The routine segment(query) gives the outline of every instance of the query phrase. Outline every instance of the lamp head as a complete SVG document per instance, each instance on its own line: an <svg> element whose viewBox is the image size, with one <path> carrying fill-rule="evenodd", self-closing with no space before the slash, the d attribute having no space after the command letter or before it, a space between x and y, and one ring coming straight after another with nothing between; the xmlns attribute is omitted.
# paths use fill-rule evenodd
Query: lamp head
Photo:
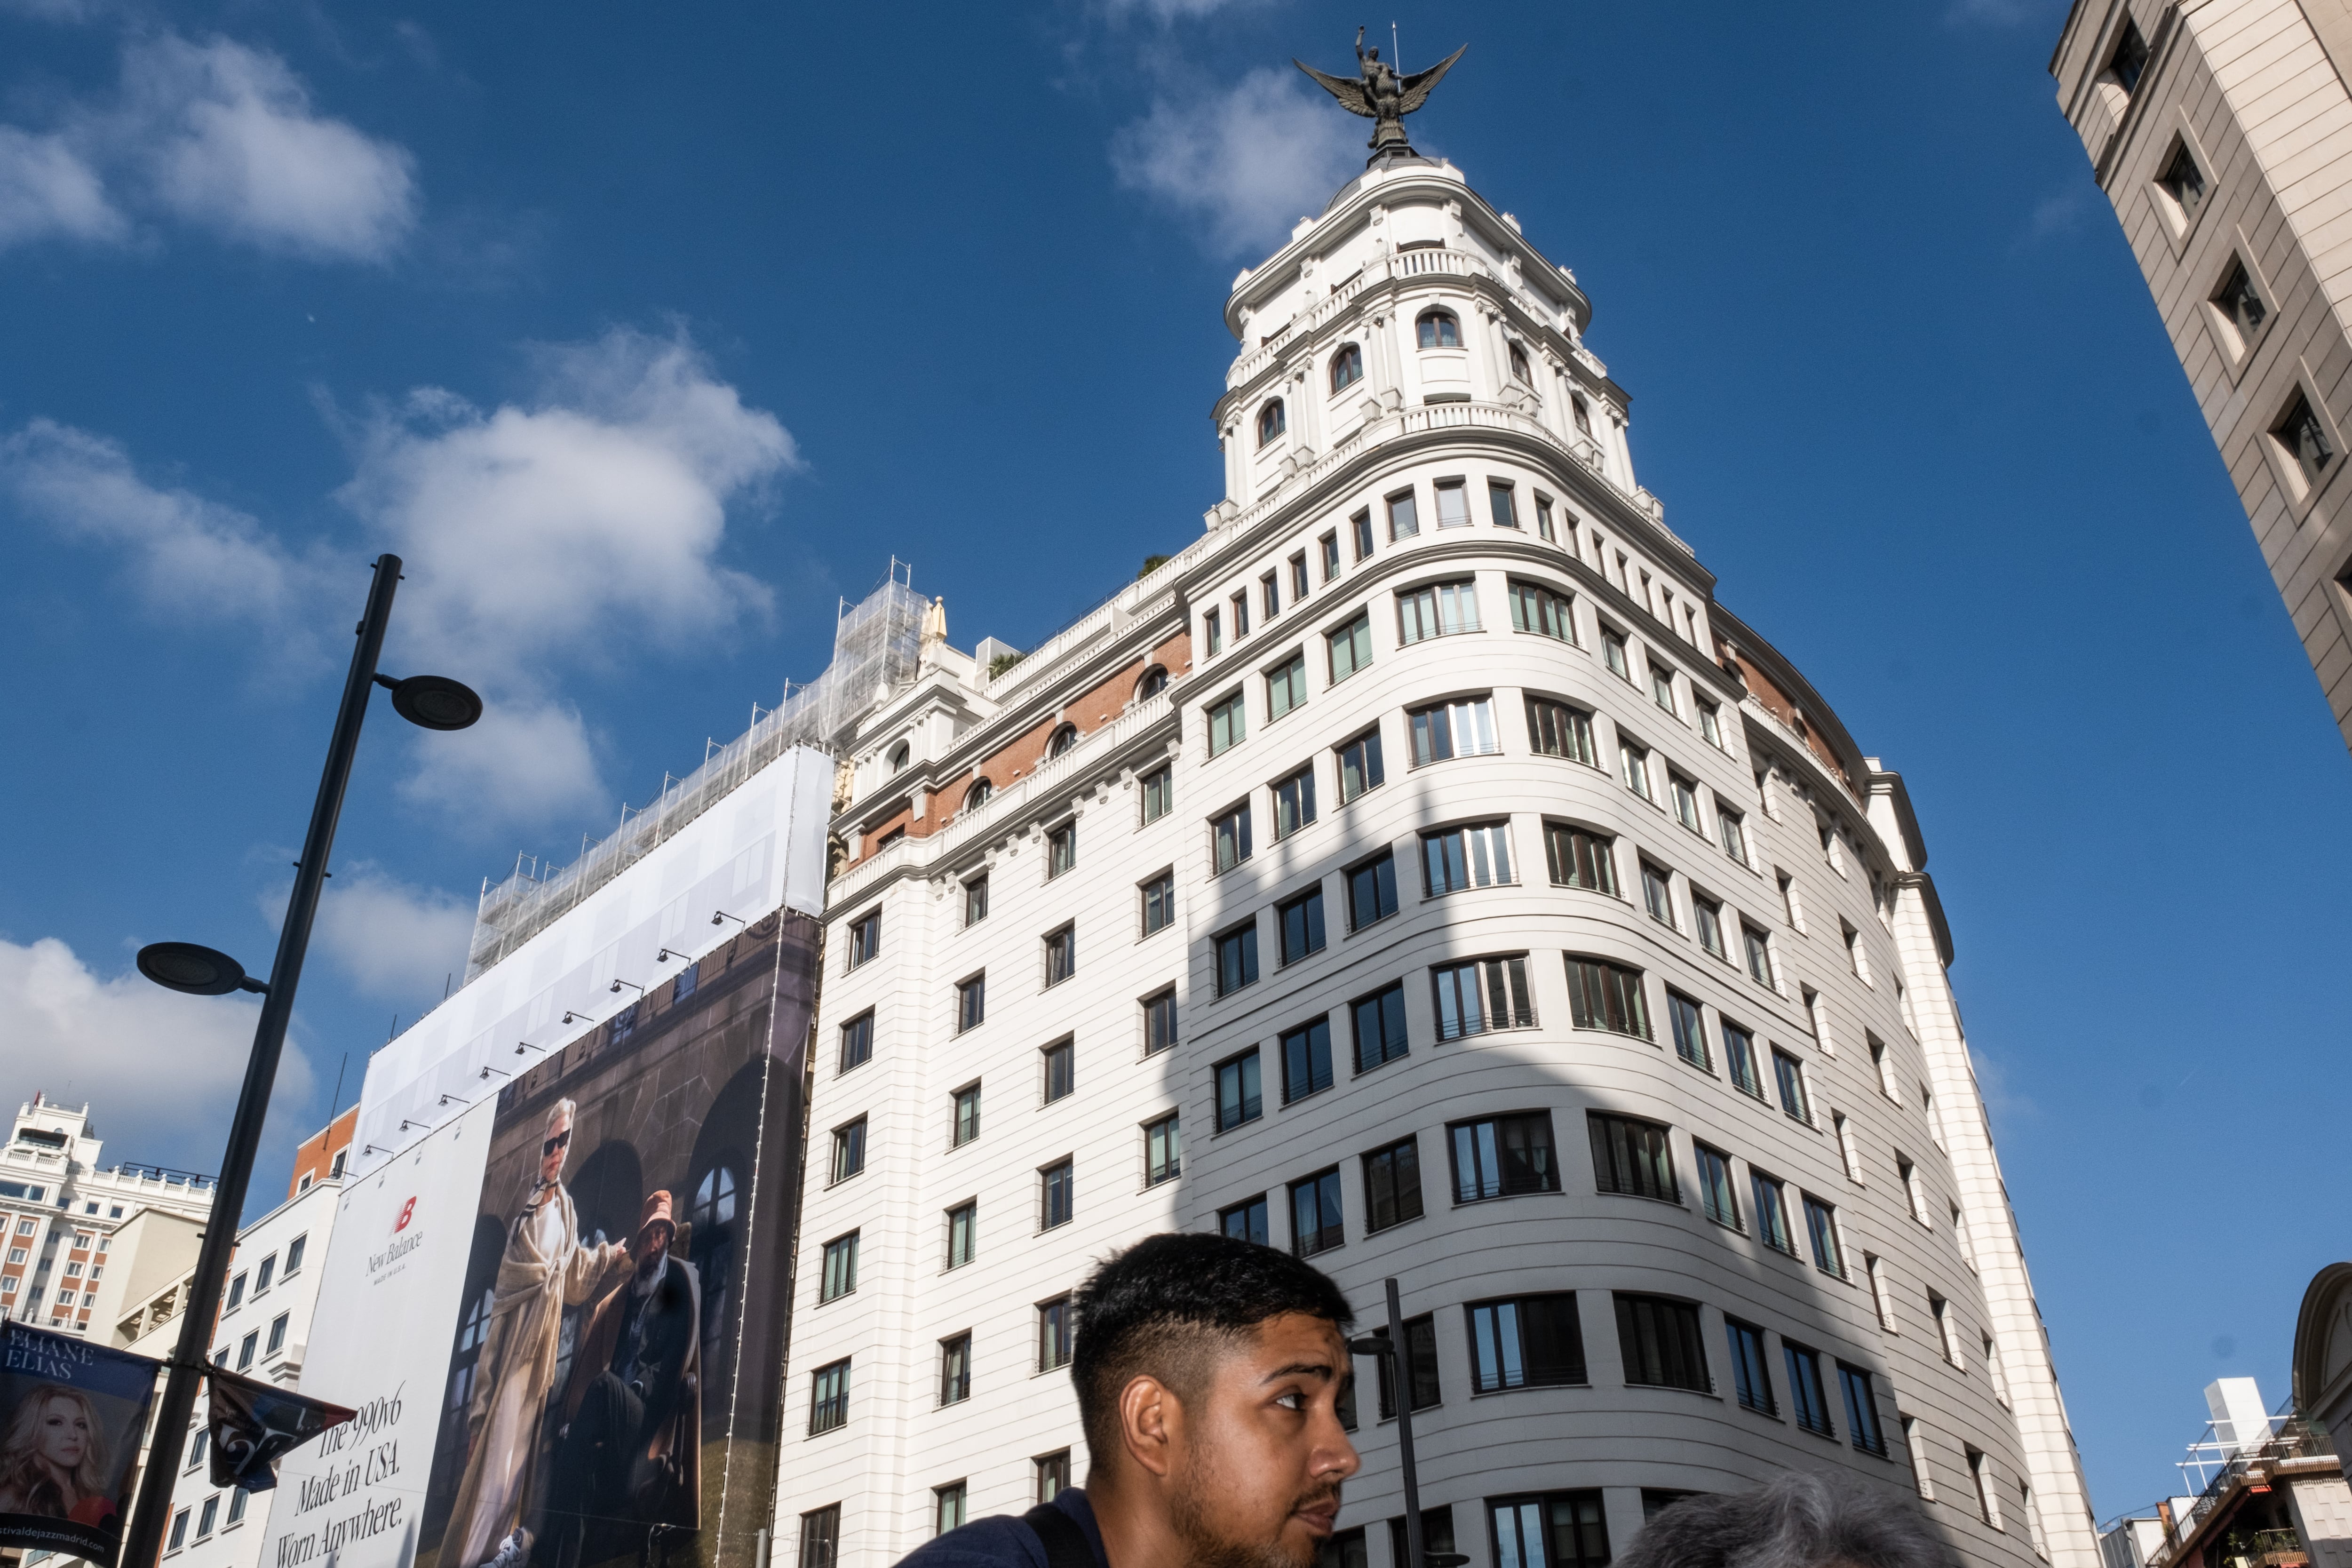
<svg viewBox="0 0 2352 1568"><path fill-rule="evenodd" d="M481 718L485 706L478 694L459 681L437 676L416 676L396 680L379 675L377 681L391 688L393 708L404 719L425 729L446 731L468 728Z"/></svg>
<svg viewBox="0 0 2352 1568"><path fill-rule="evenodd" d="M146 945L138 952L135 962L140 972L155 984L187 994L220 995L241 990L266 994L267 985L247 977L239 962L226 954L197 944L182 942L162 942Z"/></svg>

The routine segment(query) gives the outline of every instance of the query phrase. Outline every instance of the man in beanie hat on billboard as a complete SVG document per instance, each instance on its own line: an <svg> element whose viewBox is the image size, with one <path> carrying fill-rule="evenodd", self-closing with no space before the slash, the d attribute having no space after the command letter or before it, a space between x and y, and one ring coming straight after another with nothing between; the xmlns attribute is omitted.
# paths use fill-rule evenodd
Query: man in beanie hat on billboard
<svg viewBox="0 0 2352 1568"><path fill-rule="evenodd" d="M638 1533L650 1525L698 1528L699 1426L699 1280L693 1266L678 1256L671 1193L661 1189L648 1194L630 1252L635 1263L628 1279L596 1304L572 1361L562 1403L562 1421L551 1484L541 1563L565 1568L612 1554L592 1548L617 1524Z"/></svg>

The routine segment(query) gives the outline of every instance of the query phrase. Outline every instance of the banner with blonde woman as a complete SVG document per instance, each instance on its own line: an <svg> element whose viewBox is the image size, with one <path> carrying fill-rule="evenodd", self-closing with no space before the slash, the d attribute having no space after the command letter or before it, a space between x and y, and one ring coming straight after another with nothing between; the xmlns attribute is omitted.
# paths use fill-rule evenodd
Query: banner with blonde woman
<svg viewBox="0 0 2352 1568"><path fill-rule="evenodd" d="M0 1324L0 1547L48 1551L112 1568L118 1559L122 1526L131 1504L131 1486L161 1363L15 1322Z"/></svg>

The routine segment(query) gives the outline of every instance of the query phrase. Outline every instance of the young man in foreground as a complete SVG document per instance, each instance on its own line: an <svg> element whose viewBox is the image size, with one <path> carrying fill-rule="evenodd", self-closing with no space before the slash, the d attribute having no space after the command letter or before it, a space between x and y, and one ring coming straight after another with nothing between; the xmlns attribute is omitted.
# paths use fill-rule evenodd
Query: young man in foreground
<svg viewBox="0 0 2352 1568"><path fill-rule="evenodd" d="M902 1568L1312 1568L1336 1521L1342 1483L1361 1465L1336 1408L1353 1374L1345 1332L1353 1317L1338 1288L1317 1269L1282 1251L1219 1236L1173 1234L1150 1237L1104 1261L1079 1292L1073 1370L1090 1464L1085 1489L1072 1487L1024 1516L984 1518L933 1540L904 1558Z"/></svg>

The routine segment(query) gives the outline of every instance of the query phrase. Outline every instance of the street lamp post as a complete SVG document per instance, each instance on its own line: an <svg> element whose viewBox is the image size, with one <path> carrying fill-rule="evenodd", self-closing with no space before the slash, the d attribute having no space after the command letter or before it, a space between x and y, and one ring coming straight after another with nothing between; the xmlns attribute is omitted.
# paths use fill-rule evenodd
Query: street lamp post
<svg viewBox="0 0 2352 1568"><path fill-rule="evenodd" d="M1406 1563L1412 1568L1464 1568L1469 1559L1459 1552L1429 1553L1425 1551L1412 1422L1411 1361L1402 1319L1398 1281L1392 1277L1384 1280L1388 1335L1363 1335L1349 1342L1352 1352L1385 1359L1390 1370L1397 1417L1401 1468L1405 1506Z"/></svg>
<svg viewBox="0 0 2352 1568"><path fill-rule="evenodd" d="M446 678L422 676L398 681L376 671L403 563L388 552L378 558L328 754L268 983L255 981L228 955L190 943L155 943L138 953L139 970L159 984L188 994L215 995L242 989L264 995L247 1070L163 1391L139 1496L119 1559L122 1568L147 1568L157 1560L171 1506L178 1448L191 1417L282 1048L367 705L375 685L391 688L395 711L425 728L446 731L467 728L479 718L483 704L471 689Z"/></svg>

